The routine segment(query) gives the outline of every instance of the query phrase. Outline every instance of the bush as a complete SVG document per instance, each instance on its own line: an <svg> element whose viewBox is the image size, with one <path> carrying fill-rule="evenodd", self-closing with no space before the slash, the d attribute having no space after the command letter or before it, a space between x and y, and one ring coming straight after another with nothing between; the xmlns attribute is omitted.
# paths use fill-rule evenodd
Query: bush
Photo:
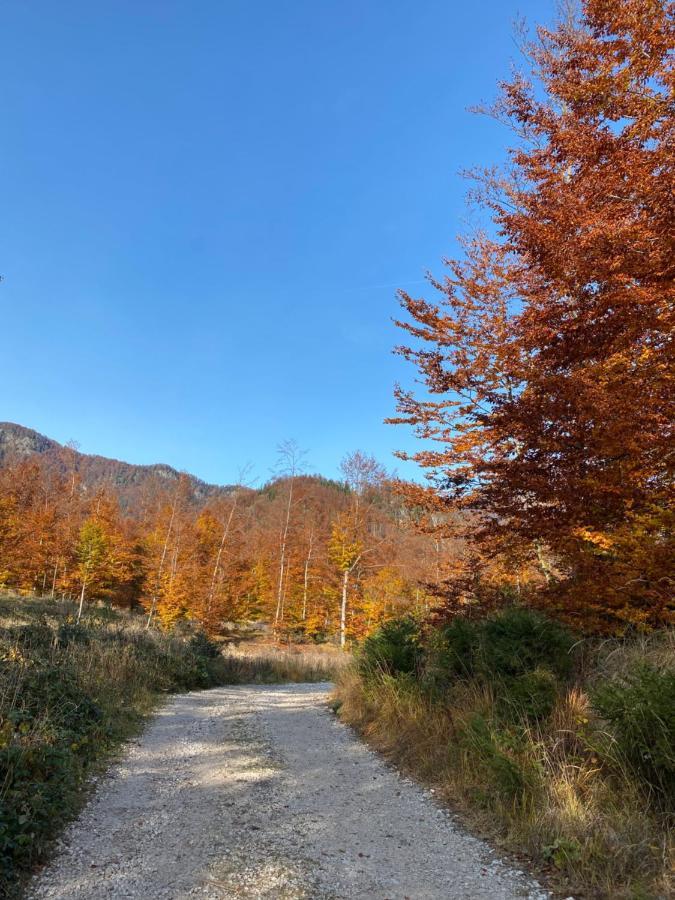
<svg viewBox="0 0 675 900"><path fill-rule="evenodd" d="M432 689L446 689L457 679L481 678L495 685L497 692L507 692L506 700L519 701L522 709L529 717L538 718L550 712L555 698L555 685L546 672L561 678L569 677L573 665L572 652L574 638L564 627L535 611L522 607L510 607L485 620L479 621L458 617L443 627L430 632L425 643L424 681Z"/></svg>
<svg viewBox="0 0 675 900"><path fill-rule="evenodd" d="M189 645L191 651L198 656L208 659L217 659L221 654L221 648L203 632L199 630L191 639Z"/></svg>
<svg viewBox="0 0 675 900"><path fill-rule="evenodd" d="M597 686L591 697L593 706L610 727L614 743L622 756L647 787L659 804L675 813L675 672L661 670L646 663L635 667L627 673Z"/></svg>
<svg viewBox="0 0 675 900"><path fill-rule="evenodd" d="M88 644L90 640L90 630L83 625L68 621L60 624L56 631L57 640L59 645L66 645L74 643Z"/></svg>
<svg viewBox="0 0 675 900"><path fill-rule="evenodd" d="M428 686L438 689L447 688L457 677L470 677L474 674L476 658L480 637L480 626L477 622L458 616L448 624L430 632L425 643L426 657L424 676Z"/></svg>
<svg viewBox="0 0 675 900"><path fill-rule="evenodd" d="M572 653L574 638L568 630L558 623L531 609L513 606L482 622L480 631L479 666L485 676L515 677L540 669L547 669L563 680L570 676L573 662Z"/></svg>
<svg viewBox="0 0 675 900"><path fill-rule="evenodd" d="M64 741L70 743L98 730L103 719L103 713L100 707L83 689L77 682L75 674L67 668L54 665L45 665L39 668L30 667L21 682L21 691L16 704L7 714L7 720L17 729L24 732L36 728L52 742Z"/></svg>
<svg viewBox="0 0 675 900"><path fill-rule="evenodd" d="M387 622L365 640L360 650L358 661L360 673L366 677L370 677L376 674L385 674L393 676L401 674L413 675L418 672L422 654L420 625L409 616Z"/></svg>
<svg viewBox="0 0 675 900"><path fill-rule="evenodd" d="M7 896L1 891L9 891L18 867L28 868L39 860L49 841L57 832L63 819L64 807L72 803L74 793L81 775L81 765L75 753L68 748L43 745L23 747L13 745L0 748L0 780L3 785L3 801L0 813L0 895Z"/></svg>
<svg viewBox="0 0 675 900"><path fill-rule="evenodd" d="M538 669L532 672L527 672L514 678L502 680L495 693L498 711L502 717L508 721L517 721L521 719L531 722L541 721L549 717L553 710L558 696L558 685L554 676L546 670Z"/></svg>
<svg viewBox="0 0 675 900"><path fill-rule="evenodd" d="M45 621L38 621L37 622L19 626L12 628L7 635L9 640L22 648L33 650L47 650L51 648L54 643L55 637L54 632Z"/></svg>

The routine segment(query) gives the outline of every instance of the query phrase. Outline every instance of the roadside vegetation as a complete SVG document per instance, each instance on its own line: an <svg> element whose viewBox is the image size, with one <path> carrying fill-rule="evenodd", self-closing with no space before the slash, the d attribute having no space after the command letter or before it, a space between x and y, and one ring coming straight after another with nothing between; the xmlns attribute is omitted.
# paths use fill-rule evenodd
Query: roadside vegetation
<svg viewBox="0 0 675 900"><path fill-rule="evenodd" d="M433 786L439 797L462 811L470 823L511 850L528 853L567 894L603 898L651 898L673 896L675 793L675 636L671 630L637 638L581 641L559 624L527 608L511 607L480 620L457 618L441 626L424 626L410 617L388 623L365 641L353 665L339 677L335 705L342 720L357 728L371 745L405 770Z"/></svg>
<svg viewBox="0 0 675 900"><path fill-rule="evenodd" d="M22 881L46 855L51 841L81 806L88 776L102 769L123 741L139 731L145 717L165 694L232 683L324 680L331 675L334 659L329 652L281 650L276 657L274 647L222 650L202 632L186 625L169 632L158 628L146 628L146 617L91 606L77 623L77 603L8 596L0 599L0 897L17 895Z"/></svg>
<svg viewBox="0 0 675 900"><path fill-rule="evenodd" d="M332 681L349 664L350 656L339 651L335 646L330 644L314 645L291 644L284 646L278 644L253 642L236 644L227 647L223 654L223 658L227 671L228 683L259 684L286 682L291 683Z"/></svg>

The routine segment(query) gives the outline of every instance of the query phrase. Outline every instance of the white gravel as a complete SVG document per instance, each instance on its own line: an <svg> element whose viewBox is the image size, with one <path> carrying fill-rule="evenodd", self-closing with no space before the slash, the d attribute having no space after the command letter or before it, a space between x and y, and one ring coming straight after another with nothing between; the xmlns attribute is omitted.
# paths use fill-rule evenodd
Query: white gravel
<svg viewBox="0 0 675 900"><path fill-rule="evenodd" d="M549 896L532 879L499 860L485 843L467 834L424 790L392 771L332 715L325 704L331 685L227 686L172 698L102 782L78 821L67 830L55 859L35 881L30 897L66 900L97 900L101 898L267 898L281 900L332 898L371 898L377 900L506 900L517 898L544 900Z"/></svg>

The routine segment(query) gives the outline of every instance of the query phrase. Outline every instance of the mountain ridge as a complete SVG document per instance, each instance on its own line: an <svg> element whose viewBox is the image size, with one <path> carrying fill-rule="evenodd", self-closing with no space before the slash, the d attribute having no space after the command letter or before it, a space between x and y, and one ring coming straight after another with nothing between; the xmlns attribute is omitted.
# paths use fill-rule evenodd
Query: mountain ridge
<svg viewBox="0 0 675 900"><path fill-rule="evenodd" d="M184 474L190 483L194 501L198 503L224 496L233 490L234 485L217 485L208 483L189 473L184 473L165 463L145 464L135 464L95 454L87 454L62 444L31 428L13 422L0 422L0 467L10 460L29 458L34 455L45 456L58 465L64 465L66 452L86 487L93 489L107 485L114 487L124 501L131 502L132 496L152 481L177 481Z"/></svg>

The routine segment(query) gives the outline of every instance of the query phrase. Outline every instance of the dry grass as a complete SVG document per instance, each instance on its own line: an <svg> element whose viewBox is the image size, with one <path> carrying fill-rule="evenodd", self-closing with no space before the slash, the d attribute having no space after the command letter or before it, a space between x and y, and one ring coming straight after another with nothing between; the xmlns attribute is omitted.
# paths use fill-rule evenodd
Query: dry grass
<svg viewBox="0 0 675 900"><path fill-rule="evenodd" d="M337 674L345 668L351 657L330 645L309 646L305 645L282 645L271 643L251 642L228 646L222 653L230 677L233 683L321 682L334 680Z"/></svg>
<svg viewBox="0 0 675 900"><path fill-rule="evenodd" d="M594 721L585 692L575 686L562 695L547 723L534 726L525 722L504 730L495 725L495 701L490 688L472 681L461 683L441 702L430 698L412 679L381 678L366 684L351 667L340 675L335 698L341 719L357 728L368 742L400 767L434 787L452 806L461 810L471 825L516 853L525 850L566 897L572 891L578 896L620 900L675 897L673 874L675 840L664 819L646 811L644 797L634 779L619 765L606 766L595 751L600 725ZM612 665L620 666L618 646L612 647Z"/></svg>

